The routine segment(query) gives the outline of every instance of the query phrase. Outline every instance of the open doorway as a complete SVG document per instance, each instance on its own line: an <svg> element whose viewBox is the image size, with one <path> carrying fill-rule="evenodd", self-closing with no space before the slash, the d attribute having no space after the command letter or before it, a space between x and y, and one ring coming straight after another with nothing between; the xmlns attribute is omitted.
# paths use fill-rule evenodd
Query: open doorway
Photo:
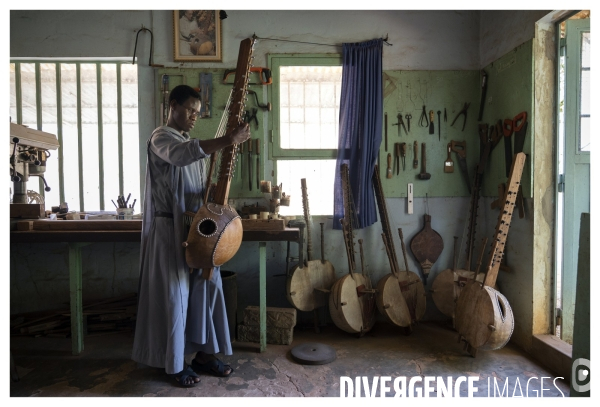
<svg viewBox="0 0 600 407"><path fill-rule="evenodd" d="M558 24L559 46L558 71L558 83L556 164L558 184L556 202L555 300L554 335L572 345L577 272L577 264L579 241L579 220L582 212L590 212L590 160L591 144L590 123L591 119L590 102L591 51L590 10L579 12Z"/></svg>

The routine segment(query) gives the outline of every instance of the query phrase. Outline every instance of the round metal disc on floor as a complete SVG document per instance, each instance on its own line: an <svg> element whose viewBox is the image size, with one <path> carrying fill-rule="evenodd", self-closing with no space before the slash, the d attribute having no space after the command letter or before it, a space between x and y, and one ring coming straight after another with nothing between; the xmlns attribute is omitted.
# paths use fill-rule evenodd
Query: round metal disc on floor
<svg viewBox="0 0 600 407"><path fill-rule="evenodd" d="M291 354L294 360L301 364L317 365L330 363L336 359L336 350L330 346L318 343L305 343L296 346L291 350Z"/></svg>

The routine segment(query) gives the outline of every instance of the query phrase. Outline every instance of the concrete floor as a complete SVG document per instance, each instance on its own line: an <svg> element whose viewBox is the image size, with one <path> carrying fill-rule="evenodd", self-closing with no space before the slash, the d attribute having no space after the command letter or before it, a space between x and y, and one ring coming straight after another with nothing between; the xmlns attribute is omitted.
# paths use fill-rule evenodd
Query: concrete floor
<svg viewBox="0 0 600 407"><path fill-rule="evenodd" d="M407 384L413 377L450 376L455 380L461 377L480 377L473 385L479 390L474 396L493 396L495 386L507 396L540 396L541 380L543 376L544 397L569 396L569 384L561 379L554 381L555 376L515 346L509 345L500 350L488 352L480 351L476 358L469 356L457 341L457 333L443 323L420 323L409 337L404 335L398 327L379 322L371 331L361 338L345 333L333 325L322 327L320 333L315 333L313 329L296 327L292 346L268 345L265 353L259 353L257 344L233 342L234 355L221 357L236 370L230 378L218 378L201 374L202 380L195 388L177 388L162 370L139 365L130 359L133 337L132 332L85 337L85 351L79 356L72 356L70 339L19 337L12 337L10 346L20 379L10 383L10 397L134 396L193 396L212 397L225 396L242 397L247 396L340 397L340 376L356 377L365 376L371 386L375 377L405 378ZM315 342L332 346L336 350L337 358L332 363L321 365L300 365L291 358L290 351L294 346L308 342ZM467 384L462 382L459 395L467 396ZM390 388L386 394L389 398L395 394L392 382L387 384ZM418 382L415 387L422 388L424 382ZM435 398L436 391L429 394Z"/></svg>

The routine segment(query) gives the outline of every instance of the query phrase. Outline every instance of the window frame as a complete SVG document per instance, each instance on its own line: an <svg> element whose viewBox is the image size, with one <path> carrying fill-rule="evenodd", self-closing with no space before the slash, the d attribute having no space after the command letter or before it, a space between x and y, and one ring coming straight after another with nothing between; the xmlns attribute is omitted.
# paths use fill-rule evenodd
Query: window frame
<svg viewBox="0 0 600 407"><path fill-rule="evenodd" d="M123 105L121 65L131 64L131 60L122 58L9 58L9 65L15 65L16 118L12 119L18 124L23 124L21 89L21 64L34 64L36 75L36 129L44 131L44 124L42 120L41 81L40 64L54 64L56 68L57 112L57 140L62 147L63 141L62 105L61 92L61 65L66 64L76 65L77 85L78 89L77 96L77 111L78 119L77 128L79 143L79 154L78 158L79 164L78 180L79 186L79 208L69 208L84 211L86 203L83 185L83 160L84 154L82 150L81 93L81 80L80 75L81 65L96 65L96 80L98 103L97 109L98 121L98 131L99 177L98 182L100 199L97 203L100 210L109 210L113 208L105 208L104 193L104 173L103 169L106 164L103 158L103 142L102 88L101 65L114 64L116 68L117 81L118 147L119 188L120 194L124 194L124 183L123 118ZM60 202L65 202L65 176L63 168L64 159L63 149L59 147L57 151L58 161L58 177ZM43 181L39 178L39 194L45 198ZM137 78L139 88L139 72ZM142 192L140 184L140 193L140 197Z"/></svg>
<svg viewBox="0 0 600 407"><path fill-rule="evenodd" d="M268 54L268 64L271 70L273 83L270 87L270 91L269 96L272 102L273 109L270 118L270 130L271 134L270 141L269 158L274 161L279 160L299 160L307 158L316 159L337 159L337 149L284 149L280 147L280 66L342 66L342 54ZM276 165L274 164L274 170L276 173Z"/></svg>

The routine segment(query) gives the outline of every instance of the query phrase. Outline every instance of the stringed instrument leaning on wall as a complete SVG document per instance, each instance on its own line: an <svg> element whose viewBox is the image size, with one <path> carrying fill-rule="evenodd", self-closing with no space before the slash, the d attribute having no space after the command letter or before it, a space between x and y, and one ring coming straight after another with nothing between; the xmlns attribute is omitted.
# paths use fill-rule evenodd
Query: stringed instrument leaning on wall
<svg viewBox="0 0 600 407"><path fill-rule="evenodd" d="M371 330L375 322L375 291L372 287L370 277L364 270L364 259L362 245L362 240L359 239L362 273L355 273L354 231L353 231L356 220L349 180L349 170L347 164L342 164L341 173L344 207L344 218L340 220L348 261L349 273L339 279L333 284L329 297L329 307L330 315L335 325L346 332L362 335Z"/></svg>
<svg viewBox="0 0 600 407"><path fill-rule="evenodd" d="M494 288L501 262L518 192L526 156L522 153L518 153L514 157L510 173L508 187L504 203L499 215L483 282L472 281L464 288L458 299L456 309L456 327L461 339L465 341L469 352L474 357L478 349L487 350L495 350L504 347L512 335L514 327L514 316L508 300Z"/></svg>
<svg viewBox="0 0 600 407"><path fill-rule="evenodd" d="M501 130L500 126L491 126L488 133L488 125L481 125L479 131L482 148L479 161L476 165L474 178L470 201L468 221L466 225L466 259L463 268L459 268L458 263L457 245L455 236L455 250L452 268L444 270L438 274L433 282L431 290L433 301L437 308L445 315L452 318L454 324L455 318L456 303L464 287L472 280L483 282L486 273L479 271L488 238L482 240L477 266L473 269L473 263L475 243L475 239L479 202L483 176L487 161L494 147L494 140L498 140L497 136Z"/></svg>
<svg viewBox="0 0 600 407"><path fill-rule="evenodd" d="M217 183L212 196L212 201L208 202L197 211L192 220L187 240L183 245L186 249L186 261L190 269L202 269L202 277L210 280L215 267L221 266L235 255L241 245L243 233L241 218L233 207L228 204L228 196L235 163L237 145L232 145L221 150L221 158ZM254 38L248 38L240 42L235 78L228 113L227 132L237 128L243 121L244 109L246 97L254 43Z"/></svg>
<svg viewBox="0 0 600 407"><path fill-rule="evenodd" d="M301 179L302 198L302 202L307 233L307 260L306 264L301 263L293 269L286 282L286 295L290 303L297 309L301 311L312 311L323 306L327 303L327 298L326 294L331 288L335 281L335 271L331 262L325 260L324 255L324 247L323 224L321 224L321 260L312 260L312 223L310 215L306 178Z"/></svg>
<svg viewBox="0 0 600 407"><path fill-rule="evenodd" d="M398 229L402 246L405 264L405 271L400 271L393 240L387 208L379 173L379 167L375 164L372 181L383 231L382 236L391 271L379 280L376 287L376 302L378 310L390 322L405 329L405 334L410 334L412 330L412 325L417 322L423 317L426 307L426 294L420 278L413 272L408 270L407 258L401 229Z"/></svg>

